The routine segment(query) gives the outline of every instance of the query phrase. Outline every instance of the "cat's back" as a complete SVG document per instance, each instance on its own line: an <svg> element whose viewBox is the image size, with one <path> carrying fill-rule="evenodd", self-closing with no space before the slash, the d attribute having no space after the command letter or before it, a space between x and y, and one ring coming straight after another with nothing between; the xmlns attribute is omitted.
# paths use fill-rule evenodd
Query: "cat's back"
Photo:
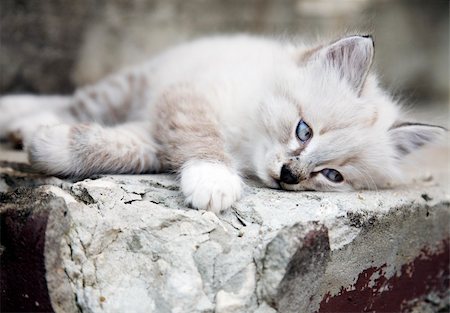
<svg viewBox="0 0 450 313"><path fill-rule="evenodd" d="M152 70L154 77L158 77L159 83L164 85L171 84L181 81L210 81L216 79L230 81L234 77L239 78L242 82L244 77L262 75L265 70L273 67L274 63L281 64L286 57L287 50L285 44L279 41L268 38L245 35L234 35L232 36L221 36L209 37L193 41L177 46L166 51L157 56L149 62L149 66Z"/></svg>

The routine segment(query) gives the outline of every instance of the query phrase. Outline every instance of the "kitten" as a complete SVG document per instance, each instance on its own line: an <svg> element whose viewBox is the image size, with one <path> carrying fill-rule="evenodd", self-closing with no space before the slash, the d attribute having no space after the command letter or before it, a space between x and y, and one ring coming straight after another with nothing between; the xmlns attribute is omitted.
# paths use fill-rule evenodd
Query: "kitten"
<svg viewBox="0 0 450 313"><path fill-rule="evenodd" d="M94 85L81 88L71 97L6 96L0 99L0 132L23 137L30 161L35 168L52 175L85 177L97 173L139 173L172 171L179 173L181 189L188 203L196 208L218 212L229 207L242 196L242 177L255 177L269 187L290 190L307 190L342 191L382 186L400 175L398 167L403 157L445 133L443 127L403 121L397 104L378 86L376 77L370 71L374 53L374 44L371 36L352 36L318 46L299 45L256 37L242 35L202 39L173 48L142 65L125 70Z"/></svg>

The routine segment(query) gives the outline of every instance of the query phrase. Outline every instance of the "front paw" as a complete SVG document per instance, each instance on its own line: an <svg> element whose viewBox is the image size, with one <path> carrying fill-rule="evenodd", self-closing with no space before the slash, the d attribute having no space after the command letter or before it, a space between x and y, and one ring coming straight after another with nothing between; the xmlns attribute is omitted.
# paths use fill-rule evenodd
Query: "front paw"
<svg viewBox="0 0 450 313"><path fill-rule="evenodd" d="M192 161L184 166L181 173L181 188L188 204L197 209L209 210L217 213L228 208L241 197L242 185L242 180L234 171L224 164L205 161Z"/></svg>

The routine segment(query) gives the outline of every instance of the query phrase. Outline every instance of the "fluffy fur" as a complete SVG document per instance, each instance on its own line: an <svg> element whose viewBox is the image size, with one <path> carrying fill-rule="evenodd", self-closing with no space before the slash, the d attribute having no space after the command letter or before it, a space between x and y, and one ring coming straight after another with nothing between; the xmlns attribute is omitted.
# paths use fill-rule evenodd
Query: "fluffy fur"
<svg viewBox="0 0 450 313"><path fill-rule="evenodd" d="M376 77L369 72L375 50L371 36L351 36L326 44L310 46L242 35L238 36L208 38L181 45L165 52L146 63L109 77L95 85L82 88L71 97L53 97L8 96L0 99L2 133L23 137L32 165L45 173L66 176L88 176L95 173L133 173L174 171L180 174L181 189L188 203L197 208L218 212L229 207L240 198L242 186L241 176L254 177L270 187L291 190L347 190L378 187L399 176L398 165L404 155L433 140L446 130L437 126L403 122L397 105L378 85ZM296 130L301 119L312 129L312 137L305 141L300 140ZM345 179L335 183L324 175L326 169L336 169ZM280 173L283 165L295 182L285 180ZM33 115L37 110L42 116Z"/></svg>

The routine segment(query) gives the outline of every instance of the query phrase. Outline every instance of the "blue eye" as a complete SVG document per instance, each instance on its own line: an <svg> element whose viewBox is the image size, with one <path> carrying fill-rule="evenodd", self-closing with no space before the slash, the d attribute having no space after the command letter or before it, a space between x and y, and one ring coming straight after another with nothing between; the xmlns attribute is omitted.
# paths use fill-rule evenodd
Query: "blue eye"
<svg viewBox="0 0 450 313"><path fill-rule="evenodd" d="M307 124L302 120L301 119L297 126L296 130L296 134L299 139L303 142L305 142L309 140L312 136L313 134L312 130L309 126L308 124Z"/></svg>
<svg viewBox="0 0 450 313"><path fill-rule="evenodd" d="M321 172L327 179L333 182L338 183L343 181L344 179L342 175L337 171L333 169L323 169Z"/></svg>

